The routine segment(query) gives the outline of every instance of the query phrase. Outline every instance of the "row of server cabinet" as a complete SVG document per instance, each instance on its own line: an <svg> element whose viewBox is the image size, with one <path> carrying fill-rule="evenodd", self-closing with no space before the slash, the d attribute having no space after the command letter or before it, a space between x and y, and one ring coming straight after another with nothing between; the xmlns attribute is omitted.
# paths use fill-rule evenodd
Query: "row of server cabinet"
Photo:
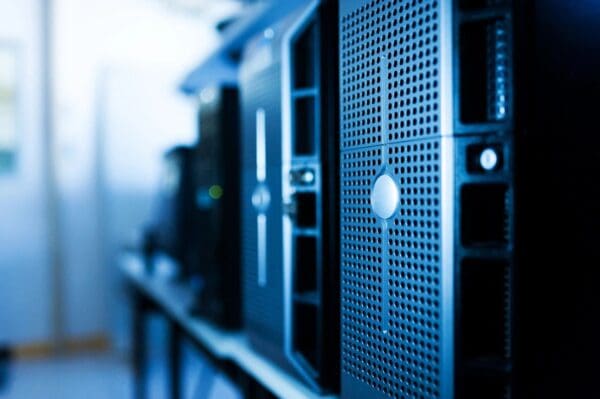
<svg viewBox="0 0 600 399"><path fill-rule="evenodd" d="M600 369L599 286L600 282L599 225L600 6L592 1L538 0L311 0L249 41L241 57L239 87L221 87L203 90L199 115L200 141L193 149L176 148L168 157L179 171L179 185L167 179L177 199L162 212L178 222L164 235L198 288L198 300L193 310L224 326L244 329L255 349L320 393L338 393L343 398L600 398L596 380Z"/></svg>

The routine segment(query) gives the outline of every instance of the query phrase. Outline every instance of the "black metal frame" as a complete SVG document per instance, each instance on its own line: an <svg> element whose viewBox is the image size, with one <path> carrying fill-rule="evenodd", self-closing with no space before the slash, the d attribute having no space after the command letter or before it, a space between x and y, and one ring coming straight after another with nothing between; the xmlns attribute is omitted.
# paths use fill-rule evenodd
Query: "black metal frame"
<svg viewBox="0 0 600 399"><path fill-rule="evenodd" d="M250 375L230 361L217 358L176 319L170 313L162 304L147 294L135 284L131 283L128 287L133 311L132 317L133 321L131 331L133 382L133 398L138 399L146 399L147 367L146 331L145 324L149 315L160 315L167 323L168 327L167 358L168 356L167 378L170 399L182 399L182 347L183 340L192 344L195 350L201 353L211 366L223 373L236 384L247 399L269 399L274 397L267 390Z"/></svg>

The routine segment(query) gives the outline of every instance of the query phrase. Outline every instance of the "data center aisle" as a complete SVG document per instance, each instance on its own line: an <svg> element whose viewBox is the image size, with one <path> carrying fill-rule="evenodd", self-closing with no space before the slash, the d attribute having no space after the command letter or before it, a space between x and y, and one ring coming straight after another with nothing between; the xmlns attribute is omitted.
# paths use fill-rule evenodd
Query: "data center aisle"
<svg viewBox="0 0 600 399"><path fill-rule="evenodd" d="M131 397L131 374L127 361L112 354L106 354L96 355L90 354L48 359L16 361L11 367L9 384L6 390L0 393L0 399L35 399L39 398L58 399L107 399L125 399Z"/></svg>
<svg viewBox="0 0 600 399"><path fill-rule="evenodd" d="M9 368L9 382L0 393L0 399L130 399L133 393L133 376L129 359L124 355L112 352L66 355L62 357L15 361ZM223 385L221 379L214 379L214 371L203 362L203 357L187 342L182 345L182 377L183 397L188 398L216 398L221 399L238 398L233 391ZM146 323L147 345L147 394L149 399L163 399L168 397L169 388L166 377L168 364L167 357L167 326L163 320L157 317L151 317ZM201 384L207 384L207 377L210 383L205 387Z"/></svg>
<svg viewBox="0 0 600 399"><path fill-rule="evenodd" d="M132 397L133 389L133 375L129 361L125 355L114 352L105 352L101 353L83 353L54 358L48 358L16 361L10 365L8 386L0 392L0 399L128 399ZM166 325L161 319L151 318L146 325L148 337L148 399L162 399L167 397L168 388L165 377L167 364L166 359L166 346L161 344L166 342ZM184 350L184 365L192 362L186 350ZM183 375L187 379L193 381L198 375ZM198 371L198 367L186 367L185 369Z"/></svg>

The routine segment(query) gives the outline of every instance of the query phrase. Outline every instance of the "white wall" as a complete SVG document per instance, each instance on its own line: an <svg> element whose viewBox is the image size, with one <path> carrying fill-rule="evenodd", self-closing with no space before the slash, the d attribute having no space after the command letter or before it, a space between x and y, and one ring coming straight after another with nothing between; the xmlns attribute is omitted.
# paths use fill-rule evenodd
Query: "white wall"
<svg viewBox="0 0 600 399"><path fill-rule="evenodd" d="M41 9L39 0L0 0L0 43L9 42L18 46L20 58L19 94L19 134L18 165L14 174L0 176L0 341L12 344L45 341L51 338L51 293L49 256L47 236L48 232L44 174L43 121L43 108L41 44Z"/></svg>
<svg viewBox="0 0 600 399"><path fill-rule="evenodd" d="M69 338L106 333L112 328L114 297L121 297L115 284L114 252L117 245L127 239L147 213L153 190L157 163L163 148L172 143L193 138L195 103L181 98L176 89L179 79L216 44L216 33L200 20L169 12L157 0L54 0L53 83L56 148L44 149L42 71L41 0L0 0L0 42L10 42L19 46L21 67L19 101L20 138L17 169L13 175L0 175L0 341L14 344L51 340L52 288L49 256L48 223L44 161L47 151L54 151L58 176L60 242L63 262L63 318L65 335ZM98 98L105 95L105 104Z"/></svg>
<svg viewBox="0 0 600 399"><path fill-rule="evenodd" d="M55 0L55 57L56 129L59 178L61 234L65 264L65 332L68 337L77 337L108 332L115 323L115 299L123 299L115 280L114 250L117 245L127 239L146 216L153 190L156 170L162 151L168 144L193 138L195 103L191 100L181 98L176 89L179 80L216 42L216 33L201 21L170 13L157 2L146 0Z"/></svg>

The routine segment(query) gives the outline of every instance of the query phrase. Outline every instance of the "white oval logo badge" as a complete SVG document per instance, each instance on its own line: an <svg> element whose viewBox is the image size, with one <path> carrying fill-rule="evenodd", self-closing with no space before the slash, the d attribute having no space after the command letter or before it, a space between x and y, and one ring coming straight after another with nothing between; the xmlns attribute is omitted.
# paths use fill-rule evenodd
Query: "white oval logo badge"
<svg viewBox="0 0 600 399"><path fill-rule="evenodd" d="M398 187L393 178L390 175L384 174L377 178L372 190L370 199L372 208L376 215L383 219L390 219L395 213L399 204L400 196Z"/></svg>

